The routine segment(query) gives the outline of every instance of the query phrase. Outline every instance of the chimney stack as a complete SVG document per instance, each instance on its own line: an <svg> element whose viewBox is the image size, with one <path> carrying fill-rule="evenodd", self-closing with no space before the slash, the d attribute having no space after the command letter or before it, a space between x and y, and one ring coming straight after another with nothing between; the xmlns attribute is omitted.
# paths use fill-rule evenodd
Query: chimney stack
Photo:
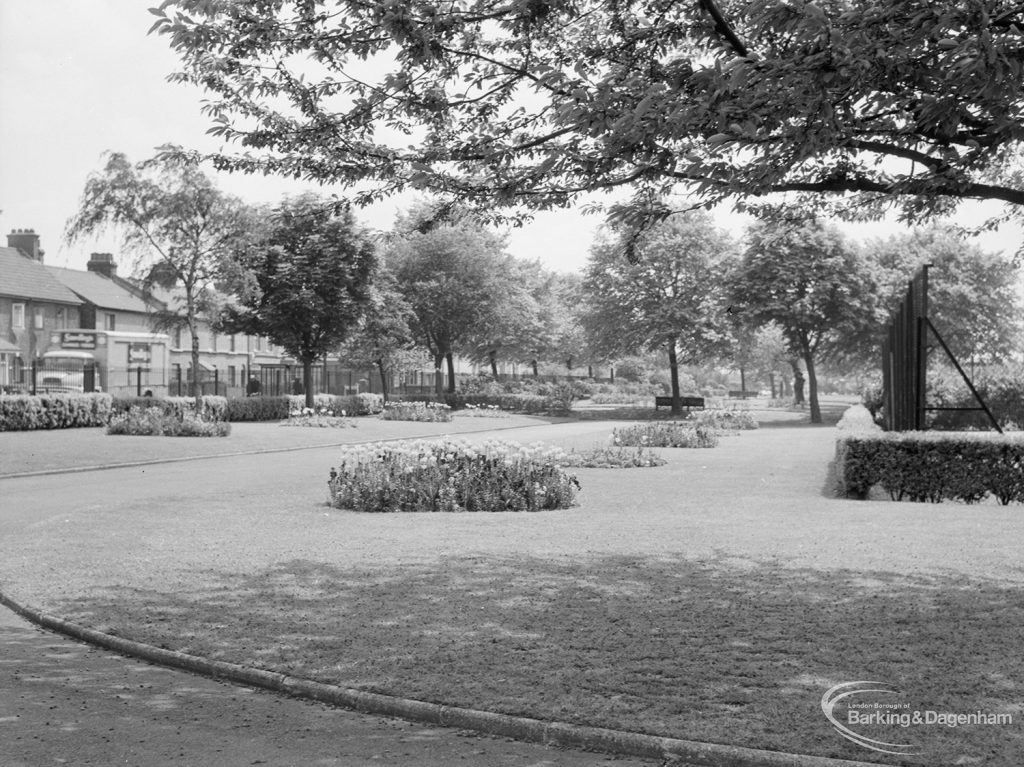
<svg viewBox="0 0 1024 767"><path fill-rule="evenodd" d="M8 242L8 247L17 249L30 258L42 262L43 260L44 252L40 247L40 239L33 229L15 229L7 236Z"/></svg>
<svg viewBox="0 0 1024 767"><path fill-rule="evenodd" d="M86 267L89 271L98 273L110 278L116 276L116 264L111 253L92 253Z"/></svg>

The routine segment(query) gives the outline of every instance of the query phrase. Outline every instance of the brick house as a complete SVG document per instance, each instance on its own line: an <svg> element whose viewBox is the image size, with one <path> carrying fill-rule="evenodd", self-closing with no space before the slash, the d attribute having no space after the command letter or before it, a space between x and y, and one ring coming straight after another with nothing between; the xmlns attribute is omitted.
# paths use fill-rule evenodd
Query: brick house
<svg viewBox="0 0 1024 767"><path fill-rule="evenodd" d="M44 252L40 247L40 238L32 229L12 231L7 237L8 245L0 248L0 386L5 387L20 379L22 368L49 350L52 331L57 330L80 328L82 299L58 280L43 263Z"/></svg>

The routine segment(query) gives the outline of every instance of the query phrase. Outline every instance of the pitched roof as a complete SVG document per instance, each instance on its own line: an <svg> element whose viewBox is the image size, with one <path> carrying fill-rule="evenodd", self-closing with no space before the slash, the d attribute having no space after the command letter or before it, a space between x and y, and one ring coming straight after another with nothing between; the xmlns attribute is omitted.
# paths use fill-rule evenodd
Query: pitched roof
<svg viewBox="0 0 1024 767"><path fill-rule="evenodd" d="M42 263L24 255L16 248L0 246L0 295L16 298L30 299L77 305L81 305L82 301L78 296L58 281Z"/></svg>
<svg viewBox="0 0 1024 767"><path fill-rule="evenodd" d="M56 279L86 301L100 308L145 313L153 310L142 298L117 282L99 273L49 266L47 268Z"/></svg>

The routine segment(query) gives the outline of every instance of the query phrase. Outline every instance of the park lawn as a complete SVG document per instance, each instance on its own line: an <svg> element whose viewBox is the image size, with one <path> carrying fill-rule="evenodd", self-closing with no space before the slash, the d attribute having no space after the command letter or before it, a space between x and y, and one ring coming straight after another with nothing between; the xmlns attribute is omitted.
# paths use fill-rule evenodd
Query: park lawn
<svg viewBox="0 0 1024 767"><path fill-rule="evenodd" d="M326 509L320 487L333 456L329 450L150 467L138 482L127 469L108 476L133 488L115 503L106 497L106 476L49 477L50 484L83 499L74 512L45 514L0 542L0 568L12 596L78 622L161 646L368 690L469 707L728 744L894 764L902 761L846 742L826 723L819 706L824 691L841 682L869 679L897 685L917 708L942 711L1012 713L1013 727L933 728L912 733L925 752L905 764L1011 765L1024 749L1022 733L1020 627L1024 622L1018 548L1023 526L1019 508L842 501L821 495L835 432L781 424L729 438L714 450L663 450L668 465L637 470L582 469L579 507L535 514L366 514ZM613 424L539 426L533 433L566 446L586 447ZM907 733L865 730L868 735L903 743ZM32 480L5 480L12 493Z"/></svg>
<svg viewBox="0 0 1024 767"><path fill-rule="evenodd" d="M769 562L737 567L725 561L610 556L569 561L525 557L447 558L430 565L352 570L299 559L255 573L202 572L190 594L123 588L61 606L72 619L189 653L249 664L349 687L454 705L702 741L894 764L901 759L855 747L824 727L819 697L831 685L856 680L869 668L875 680L897 680L908 699L923 710L1011 713L1017 725L1008 727L935 728L919 733L925 754L902 759L904 764L934 764L937 754L965 757L948 763L1007 765L1024 750L1019 689L1024 675L1019 629L1024 623L1024 603L1017 588L955 578L788 568ZM866 733L897 743L905 733L882 727Z"/></svg>

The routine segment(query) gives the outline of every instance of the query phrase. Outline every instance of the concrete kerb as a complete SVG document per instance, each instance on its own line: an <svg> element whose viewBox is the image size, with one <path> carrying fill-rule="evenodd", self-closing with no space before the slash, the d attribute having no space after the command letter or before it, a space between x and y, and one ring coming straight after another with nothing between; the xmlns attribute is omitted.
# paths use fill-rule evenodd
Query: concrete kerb
<svg viewBox="0 0 1024 767"><path fill-rule="evenodd" d="M492 431L509 431L518 429L535 428L537 424L506 426L475 429L448 434L440 433L363 440L352 442L345 442L252 450L176 457L159 458L140 461L38 470L34 471L5 474L0 474L0 480L85 472L182 462L251 455L290 452L327 448L334 448L383 442L424 439L440 439L450 435L454 437Z"/></svg>
<svg viewBox="0 0 1024 767"><path fill-rule="evenodd" d="M22 605L0 591L0 603L26 619L42 627L105 649L160 665L247 686L264 689L366 713L467 730L524 741L573 749L663 760L667 764L707 767L878 767L870 763L711 744L610 729L555 722L420 701L341 687L231 663L208 659L158 647L101 632Z"/></svg>

